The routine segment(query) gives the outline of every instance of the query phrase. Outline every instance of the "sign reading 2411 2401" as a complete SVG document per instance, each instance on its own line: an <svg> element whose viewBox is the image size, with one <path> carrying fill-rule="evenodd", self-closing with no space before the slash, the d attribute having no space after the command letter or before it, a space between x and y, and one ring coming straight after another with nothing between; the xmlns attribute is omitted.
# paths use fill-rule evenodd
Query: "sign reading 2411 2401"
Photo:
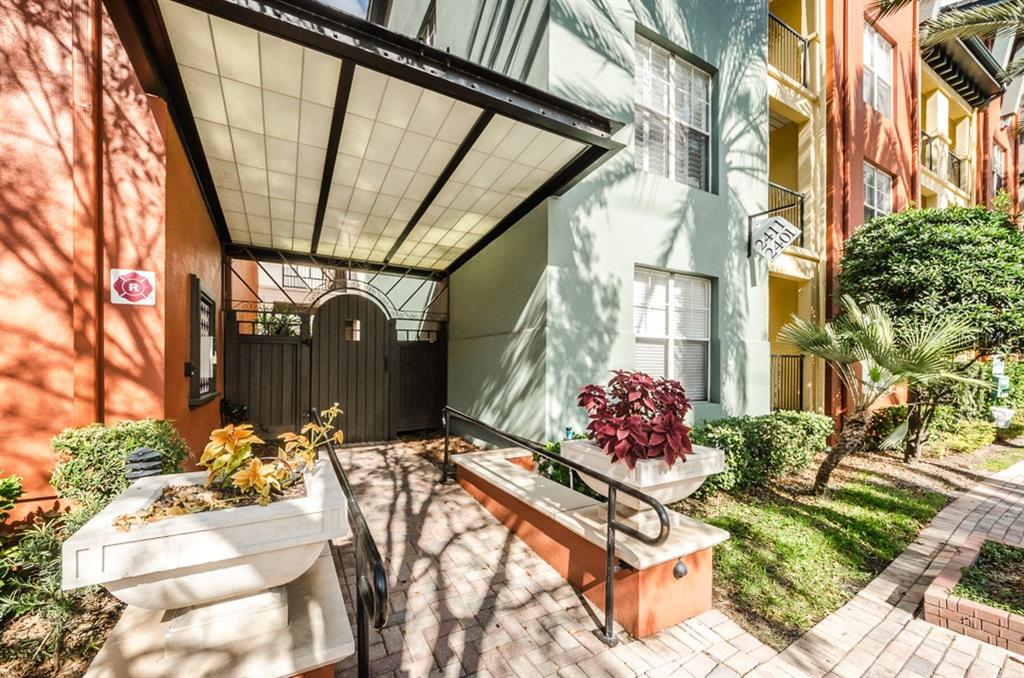
<svg viewBox="0 0 1024 678"><path fill-rule="evenodd" d="M110 292L110 299L112 304L141 305L156 305L156 280L155 273L151 271L128 269L112 269L110 281L111 285Z"/></svg>
<svg viewBox="0 0 1024 678"><path fill-rule="evenodd" d="M770 261L775 259L791 244L800 236L800 230L788 220L779 216L771 216L759 220L753 232L753 250Z"/></svg>

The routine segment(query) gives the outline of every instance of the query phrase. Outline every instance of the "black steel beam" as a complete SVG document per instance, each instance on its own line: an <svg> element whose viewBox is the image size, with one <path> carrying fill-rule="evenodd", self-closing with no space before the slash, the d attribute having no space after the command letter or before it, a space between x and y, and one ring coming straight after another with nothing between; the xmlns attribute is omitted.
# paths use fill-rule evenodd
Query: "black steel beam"
<svg viewBox="0 0 1024 678"><path fill-rule="evenodd" d="M392 258L418 223L431 204L457 169L459 165L484 131L494 116L493 112L483 111L456 150L433 184L401 233L398 237L385 258L385 263L389 263Z"/></svg>
<svg viewBox="0 0 1024 678"><path fill-rule="evenodd" d="M507 215L490 231L458 257L446 270L447 275L451 275L489 244L496 239L550 196L560 193L569 185L577 180L586 169L600 162L607 151L597 147L592 147L578 154L572 161L551 177L540 187Z"/></svg>
<svg viewBox="0 0 1024 678"><path fill-rule="evenodd" d="M224 255L236 259L272 262L284 261L305 265L312 264L316 266L342 268L365 271L379 271L394 274L404 274L435 279L442 279L446 276L445 271L385 265L362 261L346 259L332 256L283 251L271 248L227 244L224 248Z"/></svg>
<svg viewBox="0 0 1024 678"><path fill-rule="evenodd" d="M623 146L610 137L622 124L554 95L384 28L366 20L310 0L176 0L196 9L341 58L394 77L579 141L607 149L617 149Z"/></svg>
<svg viewBox="0 0 1024 678"><path fill-rule="evenodd" d="M349 61L343 61L340 70L328 139L326 154L311 243L311 253L317 252L322 231L324 217L334 172L339 145L353 80L355 65Z"/></svg>
<svg viewBox="0 0 1024 678"><path fill-rule="evenodd" d="M155 0L142 0L135 2L124 0L104 0L107 4L118 5L118 10L131 18L139 35L143 36L142 43L151 63L168 106L169 114L180 138L215 230L222 243L230 243L231 239L224 215L200 139L196 124L161 15Z"/></svg>

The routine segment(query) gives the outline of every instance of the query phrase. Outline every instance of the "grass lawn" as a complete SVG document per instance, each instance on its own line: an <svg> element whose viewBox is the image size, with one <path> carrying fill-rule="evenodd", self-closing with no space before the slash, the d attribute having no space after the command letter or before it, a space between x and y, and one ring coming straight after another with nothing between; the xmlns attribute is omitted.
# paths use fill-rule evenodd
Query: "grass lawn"
<svg viewBox="0 0 1024 678"><path fill-rule="evenodd" d="M729 531L733 537L715 550L715 605L730 608L743 617L746 626L764 641L780 649L844 603L877 574L912 541L923 526L947 503L947 497L939 492L917 488L896 486L868 472L858 472L835 478L832 492L826 497L814 497L804 493L776 489L753 493L720 494L699 502L690 500L682 510Z"/></svg>
<svg viewBox="0 0 1024 678"><path fill-rule="evenodd" d="M1021 461L1024 461L1024 450L1020 449L1005 449L1005 451L1001 451L980 461L978 465L982 469L993 472L999 472Z"/></svg>
<svg viewBox="0 0 1024 678"><path fill-rule="evenodd" d="M1024 549L992 541L986 541L982 544L977 560L970 566L964 569L961 579L952 590L953 594L1020 615L1024 615Z"/></svg>

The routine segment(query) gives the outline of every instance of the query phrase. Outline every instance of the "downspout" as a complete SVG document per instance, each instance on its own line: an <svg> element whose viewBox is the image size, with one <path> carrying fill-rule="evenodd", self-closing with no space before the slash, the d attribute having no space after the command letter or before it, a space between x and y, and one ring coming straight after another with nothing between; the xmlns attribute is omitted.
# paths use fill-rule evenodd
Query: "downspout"
<svg viewBox="0 0 1024 678"><path fill-rule="evenodd" d="M72 42L72 176L73 182L71 271L72 275L71 310L74 337L73 368L73 422L79 425L104 421L104 360L103 341L104 263L102 184L103 180L102 146L103 141L102 82L102 28L103 12L100 0L77 0L73 3Z"/></svg>

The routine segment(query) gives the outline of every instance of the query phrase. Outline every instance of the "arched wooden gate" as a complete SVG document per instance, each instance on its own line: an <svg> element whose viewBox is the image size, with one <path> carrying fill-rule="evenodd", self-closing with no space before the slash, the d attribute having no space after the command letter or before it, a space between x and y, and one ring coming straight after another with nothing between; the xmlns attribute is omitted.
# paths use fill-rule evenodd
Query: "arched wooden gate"
<svg viewBox="0 0 1024 678"><path fill-rule="evenodd" d="M331 296L310 314L229 311L226 320L224 403L246 408L242 419L252 423L262 436L272 436L301 427L309 406L324 408L337 401L346 414L340 422L348 443L390 440L399 432L437 427L446 392L446 346L444 330L413 331L396 328L396 323L372 299L354 293ZM266 323L266 318L288 318L288 323Z"/></svg>
<svg viewBox="0 0 1024 678"><path fill-rule="evenodd" d="M337 401L345 413L341 423L347 440L353 442L388 440L394 437L397 425L397 387L397 366L394 358L397 354L395 323L373 301L361 296L346 294L330 298L318 308L313 319L311 337L310 401L317 406L324 407Z"/></svg>

